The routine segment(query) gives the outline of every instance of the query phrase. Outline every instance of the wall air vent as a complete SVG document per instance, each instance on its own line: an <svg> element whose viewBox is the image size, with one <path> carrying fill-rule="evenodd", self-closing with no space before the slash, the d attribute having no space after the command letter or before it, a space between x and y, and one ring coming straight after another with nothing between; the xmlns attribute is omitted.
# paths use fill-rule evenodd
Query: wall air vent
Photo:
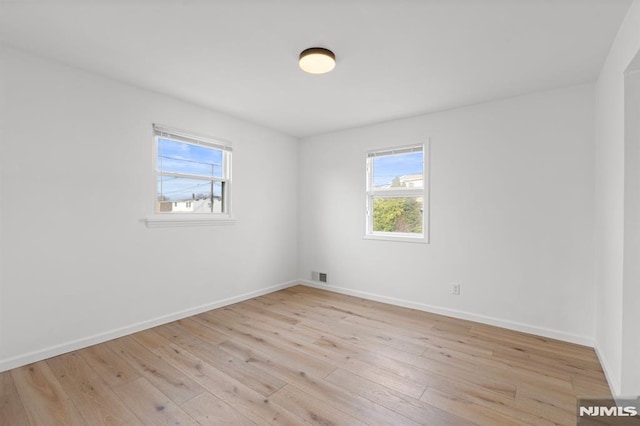
<svg viewBox="0 0 640 426"><path fill-rule="evenodd" d="M316 271L312 271L311 274L311 280L314 281L318 282L327 283L327 273L318 272Z"/></svg>

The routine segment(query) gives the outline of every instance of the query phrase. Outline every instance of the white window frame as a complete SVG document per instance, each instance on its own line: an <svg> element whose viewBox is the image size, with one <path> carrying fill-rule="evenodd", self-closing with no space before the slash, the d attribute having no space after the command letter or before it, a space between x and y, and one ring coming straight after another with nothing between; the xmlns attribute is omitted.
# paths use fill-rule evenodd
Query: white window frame
<svg viewBox="0 0 640 426"><path fill-rule="evenodd" d="M164 227L183 227L228 225L236 222L231 213L232 159L232 147L231 143L192 132L169 127L163 125L153 124L153 163L154 184L153 197L153 214L146 218L146 225L151 228ZM157 206L157 177L161 175L167 175L190 178L202 178L198 176L169 172L163 172L158 169L157 159L158 153L158 138L170 139L179 142L211 148L223 151L222 177L209 177L205 179L214 182L224 182L222 198L222 213L159 212Z"/></svg>
<svg viewBox="0 0 640 426"><path fill-rule="evenodd" d="M367 152L366 159L366 202L365 239L393 241L399 241L419 243L429 243L429 178L428 174L429 168L429 140L425 143L373 150ZM373 231L373 205L375 197L422 197L423 201L422 228L422 234ZM378 188L374 187L373 159L376 157L401 154L421 151L423 152L423 188L418 188L412 187Z"/></svg>

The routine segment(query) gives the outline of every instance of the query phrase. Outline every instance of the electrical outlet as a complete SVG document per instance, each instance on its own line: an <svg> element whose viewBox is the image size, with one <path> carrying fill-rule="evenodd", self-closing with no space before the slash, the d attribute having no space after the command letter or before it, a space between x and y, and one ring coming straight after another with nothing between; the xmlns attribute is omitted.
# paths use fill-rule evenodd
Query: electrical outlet
<svg viewBox="0 0 640 426"><path fill-rule="evenodd" d="M460 295L460 284L458 283L452 283L451 291L453 295Z"/></svg>

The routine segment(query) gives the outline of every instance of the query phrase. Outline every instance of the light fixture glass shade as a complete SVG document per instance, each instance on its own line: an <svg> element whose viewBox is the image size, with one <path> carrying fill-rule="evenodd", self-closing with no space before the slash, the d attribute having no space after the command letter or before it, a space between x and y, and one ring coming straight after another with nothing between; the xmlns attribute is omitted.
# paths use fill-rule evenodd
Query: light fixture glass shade
<svg viewBox="0 0 640 426"><path fill-rule="evenodd" d="M304 50L300 54L299 61L299 65L302 70L308 73L315 74L321 74L326 73L334 69L336 62L334 53L327 49L315 47Z"/></svg>

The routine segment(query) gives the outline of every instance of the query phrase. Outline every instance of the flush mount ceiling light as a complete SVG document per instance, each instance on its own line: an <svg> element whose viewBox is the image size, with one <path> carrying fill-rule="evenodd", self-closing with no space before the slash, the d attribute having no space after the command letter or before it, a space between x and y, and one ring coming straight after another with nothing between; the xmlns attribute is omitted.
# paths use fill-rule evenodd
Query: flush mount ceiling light
<svg viewBox="0 0 640 426"><path fill-rule="evenodd" d="M299 60L299 65L302 70L308 73L315 74L323 74L329 72L334 69L336 62L334 53L328 49L316 47L306 49L300 53Z"/></svg>

